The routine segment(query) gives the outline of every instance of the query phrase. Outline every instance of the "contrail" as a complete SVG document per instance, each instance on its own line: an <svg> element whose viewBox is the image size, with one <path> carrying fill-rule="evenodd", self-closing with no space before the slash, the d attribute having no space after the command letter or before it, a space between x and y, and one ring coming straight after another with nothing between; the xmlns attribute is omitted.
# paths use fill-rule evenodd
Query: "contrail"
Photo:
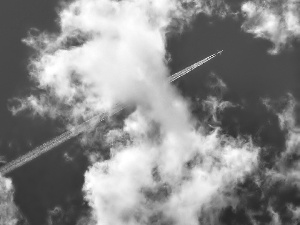
<svg viewBox="0 0 300 225"><path fill-rule="evenodd" d="M62 134L39 146L35 148L31 151L16 159L6 164L0 168L0 174L4 176L5 175L22 166L28 163L43 154L51 150L70 139L76 136L85 131L93 124L98 123L104 120L109 116L107 112L102 114L98 114L86 121L72 129L67 131ZM171 83L183 76L212 59L223 52L222 50L184 69L176 73L169 77L169 82ZM112 115L116 114L125 108L119 105L116 105L113 111Z"/></svg>
<svg viewBox="0 0 300 225"><path fill-rule="evenodd" d="M224 50L221 50L214 54L188 67L176 73L169 77L169 82L171 83L179 78L183 76L200 66L209 61L213 58L217 56L217 55L221 55L223 51Z"/></svg>

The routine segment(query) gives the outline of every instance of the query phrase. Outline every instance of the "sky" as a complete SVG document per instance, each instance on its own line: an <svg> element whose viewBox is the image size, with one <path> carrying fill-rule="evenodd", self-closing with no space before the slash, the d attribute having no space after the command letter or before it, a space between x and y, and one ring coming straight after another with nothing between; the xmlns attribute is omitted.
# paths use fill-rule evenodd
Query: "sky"
<svg viewBox="0 0 300 225"><path fill-rule="evenodd" d="M300 2L296 0L214 0L67 0L1 0L0 8L0 166L28 152L37 146L89 119L91 115L107 113L111 116L105 121L93 124L85 132L23 166L0 178L0 224L25 225L134 225L153 224L157 225L236 224L300 224L299 132L300 70ZM220 50L224 50L222 54L172 84L168 84L168 76ZM113 111L116 104L128 106L125 110L113 116Z"/></svg>

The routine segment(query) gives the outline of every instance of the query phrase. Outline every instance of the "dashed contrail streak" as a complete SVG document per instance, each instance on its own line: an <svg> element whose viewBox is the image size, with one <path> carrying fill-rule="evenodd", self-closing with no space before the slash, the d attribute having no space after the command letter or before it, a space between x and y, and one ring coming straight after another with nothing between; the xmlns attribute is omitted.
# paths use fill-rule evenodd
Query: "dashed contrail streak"
<svg viewBox="0 0 300 225"><path fill-rule="evenodd" d="M109 116L106 112L102 114L98 114L86 121L72 129L67 131L62 134L39 146L35 148L31 151L6 164L0 168L0 174L5 175L22 166L26 164L45 153L51 150L70 139L74 137L87 130L91 124L98 123L104 120ZM169 82L171 83L190 72L200 66L209 61L218 55L222 53L222 50L188 67L176 73L169 77ZM113 111L112 115L116 114L125 108L121 106L117 105Z"/></svg>

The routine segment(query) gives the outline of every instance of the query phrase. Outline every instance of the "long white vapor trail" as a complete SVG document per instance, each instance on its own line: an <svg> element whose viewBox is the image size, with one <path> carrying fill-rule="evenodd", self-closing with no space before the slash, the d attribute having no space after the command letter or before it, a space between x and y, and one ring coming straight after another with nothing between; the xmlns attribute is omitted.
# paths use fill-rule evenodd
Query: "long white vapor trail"
<svg viewBox="0 0 300 225"><path fill-rule="evenodd" d="M108 115L105 113L101 114L97 114L88 120L77 126L71 130L64 132L64 133L37 147L31 151L12 161L0 168L0 174L5 175L22 166L26 164L45 153L48 152L61 144L83 132L87 130L90 125L103 121ZM183 76L187 74L198 67L209 61L218 55L222 53L222 50L216 53L202 60L201 60L194 64L176 73L169 77L169 82L171 83ZM112 115L116 114L125 108L117 105L113 111Z"/></svg>
<svg viewBox="0 0 300 225"><path fill-rule="evenodd" d="M199 61L188 67L176 73L169 77L169 79L170 83L171 83L176 80L185 75L191 71L202 65L218 55L219 55L224 51L222 50L204 59Z"/></svg>

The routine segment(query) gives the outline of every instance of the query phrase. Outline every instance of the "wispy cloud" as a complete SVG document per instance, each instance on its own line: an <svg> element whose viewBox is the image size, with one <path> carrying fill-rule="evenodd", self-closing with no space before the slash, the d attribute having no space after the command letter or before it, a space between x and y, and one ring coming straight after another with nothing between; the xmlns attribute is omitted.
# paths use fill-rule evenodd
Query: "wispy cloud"
<svg viewBox="0 0 300 225"><path fill-rule="evenodd" d="M185 3L190 9L189 18L203 13L209 16L216 16L220 18L226 18L230 17L236 20L240 19L242 24L241 29L245 32L253 34L254 38L259 38L267 40L271 42L273 46L269 51L270 54L278 54L283 51L292 47L295 41L299 41L300 35L300 0L256 0L240 1L240 3L230 3L230 1L216 0L215 1L209 0L186 0Z"/></svg>
<svg viewBox="0 0 300 225"><path fill-rule="evenodd" d="M268 99L263 100L265 106L271 111L277 115L282 129L286 132L286 141L280 152L270 152L275 158L274 162L268 162L272 165L265 167L264 164L263 159L261 159L259 168L248 181L244 187L240 187L239 193L245 192L239 195L238 203L237 206L243 208L253 224L257 224L263 217L266 224L297 224L299 221L299 209L298 205L300 180L299 173L299 148L300 144L299 133L299 128L296 122L296 115L295 110L298 104L294 97L290 94L284 98L275 101ZM272 151L272 149L268 149L268 151Z"/></svg>
<svg viewBox="0 0 300 225"><path fill-rule="evenodd" d="M270 51L271 54L277 54L282 50L286 48L291 46L293 41L300 39L300 4L299 0L282 0L284 1L272 0L265 1L257 0L253 1L248 1L242 4L241 10L245 15L245 21L243 24L242 29L247 32L254 34L256 37L261 38L268 40L272 42L274 46Z"/></svg>

